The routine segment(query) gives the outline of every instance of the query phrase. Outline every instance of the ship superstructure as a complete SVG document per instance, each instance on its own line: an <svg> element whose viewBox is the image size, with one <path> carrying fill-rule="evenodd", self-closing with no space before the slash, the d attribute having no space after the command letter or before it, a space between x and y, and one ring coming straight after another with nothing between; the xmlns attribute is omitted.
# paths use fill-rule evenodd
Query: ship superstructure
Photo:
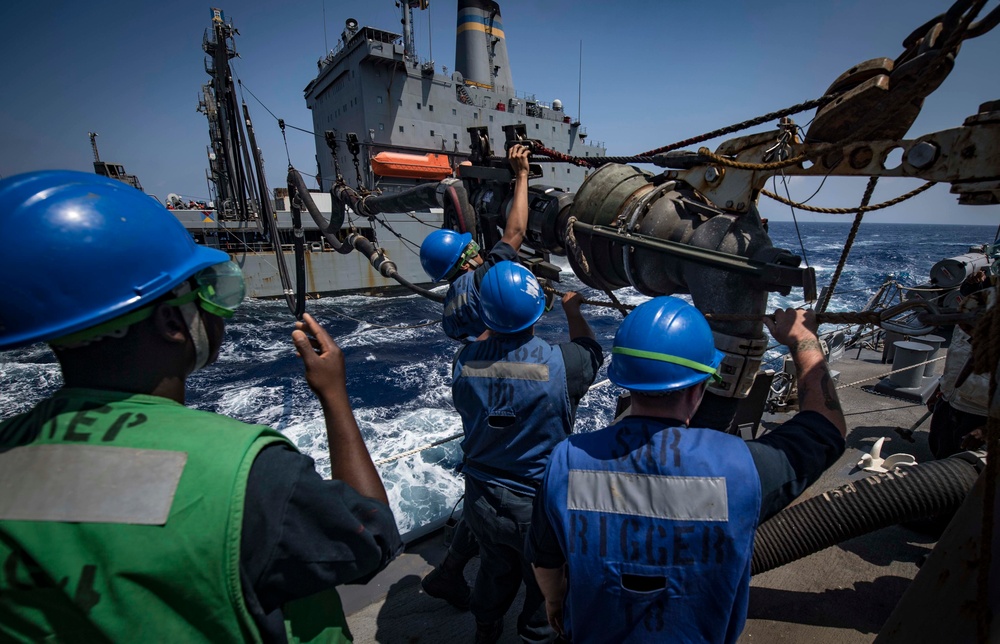
<svg viewBox="0 0 1000 644"><path fill-rule="evenodd" d="M580 157L601 156L606 152L602 144L587 142L587 133L579 121L566 114L558 98L547 103L515 90L507 54L504 28L498 3L486 0L458 0L455 72L439 71L433 61L420 61L413 48L411 11L419 2L402 3L404 35L359 24L349 18L336 48L318 62L319 74L304 90L316 133L333 130L340 139L347 133L357 133L361 146L363 181L385 188L413 182L386 181L371 173L368 160L382 150L445 154L457 162L469 155L469 128L486 127L493 142L502 142L504 125L524 124L527 136L554 150ZM586 169L570 164L541 163L543 184L574 191L588 175ZM329 189L336 177L334 158L327 150L319 150L317 158L323 189ZM354 158L344 146L339 146L337 164L342 169L351 169ZM344 170L346 180L353 182L356 176Z"/></svg>

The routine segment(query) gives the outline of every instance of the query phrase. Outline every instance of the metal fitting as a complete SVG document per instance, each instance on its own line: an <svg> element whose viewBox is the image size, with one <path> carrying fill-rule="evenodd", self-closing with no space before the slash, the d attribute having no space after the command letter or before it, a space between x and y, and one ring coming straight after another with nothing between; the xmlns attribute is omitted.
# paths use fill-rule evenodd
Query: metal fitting
<svg viewBox="0 0 1000 644"><path fill-rule="evenodd" d="M714 166L709 166L705 172L705 181L709 183L714 183L720 179L721 175L719 169Z"/></svg>
<svg viewBox="0 0 1000 644"><path fill-rule="evenodd" d="M906 156L906 161L912 166L918 169L925 169L931 166L937 160L939 153L939 149L937 145L932 142L927 141L923 141L911 147Z"/></svg>

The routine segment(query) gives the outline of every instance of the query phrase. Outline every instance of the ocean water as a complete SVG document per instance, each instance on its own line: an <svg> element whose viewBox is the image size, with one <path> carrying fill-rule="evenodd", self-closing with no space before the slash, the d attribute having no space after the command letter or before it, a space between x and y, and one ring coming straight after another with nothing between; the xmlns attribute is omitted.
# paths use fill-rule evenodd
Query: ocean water
<svg viewBox="0 0 1000 644"><path fill-rule="evenodd" d="M345 351L351 402L370 451L384 480L400 530L405 532L448 513L461 496L462 482L452 469L461 458L457 439L396 459L400 455L461 433L461 422L451 403L450 365L458 346L439 329L440 305L415 295L396 298L345 296L310 301L306 309L322 323ZM252 423L267 424L283 432L304 452L313 457L321 474L329 476L329 453L321 409L304 381L301 364L289 342L294 323L282 301L247 301L227 326L227 341L216 364L191 376L187 404ZM915 285L927 281L929 268L940 259L965 253L969 246L993 242L996 229L992 226L937 226L864 223L829 310L859 310L892 272L902 284ZM0 419L27 410L61 386L61 376L53 355L43 344L0 354ZM838 261L851 224L804 223L799 226L809 265L815 267L820 288L828 283ZM619 390L606 381L606 366L579 408L576 431L594 431L610 422ZM584 311L607 353L621 317L611 308L585 307ZM568 340L565 317L558 305L537 324L536 334L551 342ZM774 245L802 254L793 223L773 222L770 231ZM587 298L602 299L602 294L585 287L567 269L560 290L579 289ZM788 297L770 296L771 308L802 305L801 294L794 292ZM629 288L617 293L622 302L636 305L647 299Z"/></svg>

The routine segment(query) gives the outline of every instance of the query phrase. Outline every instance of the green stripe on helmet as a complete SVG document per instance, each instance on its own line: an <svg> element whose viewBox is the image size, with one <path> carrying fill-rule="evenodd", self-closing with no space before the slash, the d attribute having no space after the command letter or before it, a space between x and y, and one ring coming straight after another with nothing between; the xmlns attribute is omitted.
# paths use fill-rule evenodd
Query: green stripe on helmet
<svg viewBox="0 0 1000 644"><path fill-rule="evenodd" d="M717 368L708 365L684 358L667 354L623 347L615 347L611 350L613 354L619 354L665 362L687 367L697 371L710 374L715 381L723 381L717 372Z"/></svg>

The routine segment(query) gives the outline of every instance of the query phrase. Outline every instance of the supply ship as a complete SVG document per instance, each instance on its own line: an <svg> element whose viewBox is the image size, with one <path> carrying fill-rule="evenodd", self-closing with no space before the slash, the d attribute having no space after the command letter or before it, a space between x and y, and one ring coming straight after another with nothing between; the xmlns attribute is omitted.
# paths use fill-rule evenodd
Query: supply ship
<svg viewBox="0 0 1000 644"><path fill-rule="evenodd" d="M306 293L313 296L358 292L369 293L397 290L399 282L385 273L388 260L398 276L413 284L428 283L416 253L426 234L443 225L443 208L436 204L420 209L362 215L332 202L329 192L338 176L367 194L389 195L453 175L456 168L470 156L470 130L499 142L505 127L518 126L556 151L587 157L605 154L603 145L588 143L586 128L565 113L558 98L547 102L514 89L499 6L492 2L461 0L458 4L455 71L450 74L416 55L411 15L421 2L401 2L403 34L360 24L349 18L336 47L318 62L318 74L303 90L316 135L319 190L307 190L317 216L306 218L296 236L289 187L270 190L247 107L239 104L228 60L235 55L235 30L220 9L213 9L212 28L202 41L211 82L203 86L198 109L208 118L210 138L208 179L214 191L211 210L179 208L173 211L199 243L226 250L243 268L250 297L288 297L296 271L287 267L297 262L303 267ZM588 172L581 166L537 165L534 180L568 191L576 190ZM350 253L353 242L338 253L339 242L361 241L363 253ZM302 239L301 261L296 258L295 239Z"/></svg>

